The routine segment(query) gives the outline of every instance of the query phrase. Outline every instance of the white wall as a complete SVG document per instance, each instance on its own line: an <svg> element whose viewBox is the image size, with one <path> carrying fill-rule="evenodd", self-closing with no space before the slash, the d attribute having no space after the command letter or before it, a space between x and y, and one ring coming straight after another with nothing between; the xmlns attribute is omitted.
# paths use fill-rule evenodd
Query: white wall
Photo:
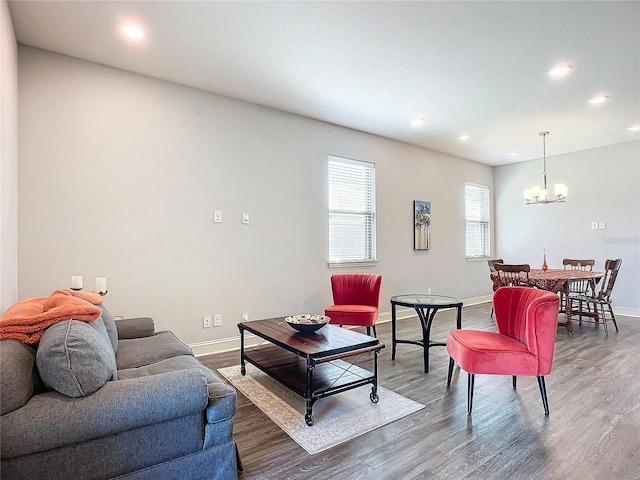
<svg viewBox="0 0 640 480"><path fill-rule="evenodd" d="M357 270L383 274L381 310L387 312L389 296L427 290L468 299L492 293L485 262L466 262L464 251L464 183L468 181L493 186L493 168L363 133L32 48L19 47L20 140L19 297L42 295L69 284L71 275L84 275L86 288L93 289L95 276L108 276L107 308L114 314L154 316L159 328L171 328L184 342L193 343L237 336L241 312L248 311L252 319L306 312L321 312L331 301L329 276L337 271L327 268L327 199L326 161L329 154L375 162L377 182L378 267ZM432 251L413 252L412 200L432 201ZM202 329L203 314L223 313L223 327ZM223 210L224 223L212 223L213 210ZM250 212L251 225L241 225L241 212Z"/></svg>
<svg viewBox="0 0 640 480"><path fill-rule="evenodd" d="M543 249L546 249L549 267L561 268L563 258L596 258L596 269L602 270L606 259L622 258L622 265L612 297L613 303L618 307L627 307L628 313L638 314L640 309L640 140L547 158L548 184L563 183L568 186L569 194L566 203L543 205L524 205L523 189L542 182L542 159L495 168L496 228L496 254L507 261L515 263L529 263L537 268L542 264ZM596 221L606 223L606 230L591 230L591 224ZM552 135L546 144L552 148Z"/></svg>
<svg viewBox="0 0 640 480"><path fill-rule="evenodd" d="M17 227L18 209L18 113L17 46L13 27L8 5L5 0L0 0L0 7L0 160L0 314L18 299L18 231Z"/></svg>

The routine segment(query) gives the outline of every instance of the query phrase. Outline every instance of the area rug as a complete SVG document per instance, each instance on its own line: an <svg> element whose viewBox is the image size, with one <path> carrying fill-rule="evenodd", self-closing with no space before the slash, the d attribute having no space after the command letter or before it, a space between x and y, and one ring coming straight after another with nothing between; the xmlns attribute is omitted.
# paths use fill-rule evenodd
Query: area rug
<svg viewBox="0 0 640 480"><path fill-rule="evenodd" d="M313 406L314 425L309 428L304 421L305 403L304 399L291 391L252 365L247 363L245 376L241 375L239 365L218 370L224 377L310 454L318 453L422 409L424 405L413 401L383 387L378 386L379 402L375 404L370 401L371 384L320 399Z"/></svg>

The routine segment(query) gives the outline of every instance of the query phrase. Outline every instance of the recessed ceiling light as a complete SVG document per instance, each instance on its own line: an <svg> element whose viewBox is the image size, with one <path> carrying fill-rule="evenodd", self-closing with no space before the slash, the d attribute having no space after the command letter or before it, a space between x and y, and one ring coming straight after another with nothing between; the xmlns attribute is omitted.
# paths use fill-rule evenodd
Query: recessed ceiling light
<svg viewBox="0 0 640 480"><path fill-rule="evenodd" d="M145 36L145 31L141 28L136 25L132 24L127 24L122 26L121 31L127 38L135 40L142 40Z"/></svg>
<svg viewBox="0 0 640 480"><path fill-rule="evenodd" d="M470 137L469 135L465 134L459 136L459 140L464 141L468 140Z"/></svg>
<svg viewBox="0 0 640 480"><path fill-rule="evenodd" d="M640 131L640 124L636 124L629 127L626 129L631 132L635 132Z"/></svg>
<svg viewBox="0 0 640 480"><path fill-rule="evenodd" d="M516 156L520 153L518 152L511 152L507 154L510 156Z"/></svg>
<svg viewBox="0 0 640 480"><path fill-rule="evenodd" d="M569 64L560 64L553 67L553 68L548 71L548 75L555 77L557 77L562 76L567 74L571 71L573 67Z"/></svg>
<svg viewBox="0 0 640 480"><path fill-rule="evenodd" d="M415 117L410 120L411 125L417 127L427 122L426 118L422 117Z"/></svg>
<svg viewBox="0 0 640 480"><path fill-rule="evenodd" d="M588 100L588 103L593 104L601 104L606 102L609 98L609 96L605 95L597 95L599 96L595 96Z"/></svg>

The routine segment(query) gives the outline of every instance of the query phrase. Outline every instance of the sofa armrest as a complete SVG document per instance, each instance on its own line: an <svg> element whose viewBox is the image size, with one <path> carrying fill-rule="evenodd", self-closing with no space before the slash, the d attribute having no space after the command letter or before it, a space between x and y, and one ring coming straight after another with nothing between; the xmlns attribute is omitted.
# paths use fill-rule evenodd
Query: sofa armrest
<svg viewBox="0 0 640 480"><path fill-rule="evenodd" d="M0 446L2 458L9 458L82 442L133 429L190 415L204 411L208 403L207 386L204 374L195 368L124 380L107 382L103 387L89 396L78 398L67 397L56 392L50 392L35 396L24 406L1 417Z"/></svg>
<svg viewBox="0 0 640 480"><path fill-rule="evenodd" d="M208 403L206 411L206 418L208 423L214 423L234 417L236 409L237 392L234 388L219 380L208 384Z"/></svg>
<svg viewBox="0 0 640 480"><path fill-rule="evenodd" d="M153 319L149 317L140 317L134 318L123 319L115 321L116 326L118 333L118 339L126 339L139 338L153 336L155 333L155 328Z"/></svg>

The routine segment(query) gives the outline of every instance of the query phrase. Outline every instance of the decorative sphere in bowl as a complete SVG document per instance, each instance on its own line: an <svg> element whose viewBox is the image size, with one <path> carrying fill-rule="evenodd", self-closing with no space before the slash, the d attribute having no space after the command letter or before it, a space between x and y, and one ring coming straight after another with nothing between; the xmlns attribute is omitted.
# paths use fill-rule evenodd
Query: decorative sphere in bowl
<svg viewBox="0 0 640 480"><path fill-rule="evenodd" d="M303 334L312 333L318 330L330 322L330 317L322 315L308 314L298 314L300 315L287 316L285 319L289 326Z"/></svg>

